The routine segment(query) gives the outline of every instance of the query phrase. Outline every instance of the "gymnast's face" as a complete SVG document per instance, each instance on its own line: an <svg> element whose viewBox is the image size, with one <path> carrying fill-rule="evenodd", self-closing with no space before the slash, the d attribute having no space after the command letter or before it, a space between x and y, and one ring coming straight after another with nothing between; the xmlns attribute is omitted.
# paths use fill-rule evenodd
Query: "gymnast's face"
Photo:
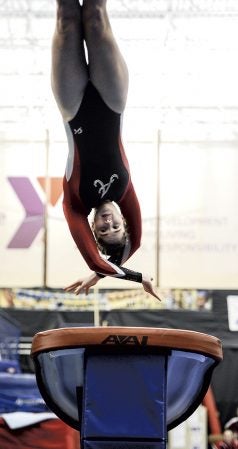
<svg viewBox="0 0 238 449"><path fill-rule="evenodd" d="M93 227L95 233L97 238L102 240L103 242L113 244L119 243L124 237L125 233L125 229L124 220L122 216L115 206L112 202L105 202L97 209L94 220Z"/></svg>

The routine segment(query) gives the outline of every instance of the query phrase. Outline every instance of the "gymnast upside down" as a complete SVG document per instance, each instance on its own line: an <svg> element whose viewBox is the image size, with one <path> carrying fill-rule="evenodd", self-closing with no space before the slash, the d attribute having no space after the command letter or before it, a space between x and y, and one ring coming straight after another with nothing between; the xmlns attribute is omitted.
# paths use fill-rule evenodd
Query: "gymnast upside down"
<svg viewBox="0 0 238 449"><path fill-rule="evenodd" d="M57 13L56 26L52 46L52 89L64 122L68 141L69 153L63 183L64 196L63 201L63 210L72 236L79 250L93 273L67 287L66 291L72 291L77 294L83 292L88 293L89 289L105 276L111 276L142 283L144 290L159 299L151 281L150 277L128 269L122 266L140 246L141 234L141 216L139 203L132 184L129 167L120 136L122 117L126 102L128 87L128 72L127 67L113 35L106 8L106 0L83 0L82 4L77 0L57 0ZM91 229L87 218L93 208L95 213Z"/></svg>

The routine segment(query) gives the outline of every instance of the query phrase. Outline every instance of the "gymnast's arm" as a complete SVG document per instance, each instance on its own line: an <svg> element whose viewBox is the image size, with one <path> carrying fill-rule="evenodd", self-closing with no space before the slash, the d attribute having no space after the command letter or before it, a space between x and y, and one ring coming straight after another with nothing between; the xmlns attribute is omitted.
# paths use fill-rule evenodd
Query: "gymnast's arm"
<svg viewBox="0 0 238 449"><path fill-rule="evenodd" d="M159 299L153 288L150 278L141 274L117 265L109 261L104 260L100 255L97 248L95 240L88 222L87 215L82 209L80 202L76 210L72 207L69 194L67 188L63 191L65 192L63 204L63 209L71 234L77 246L89 267L94 273L90 274L87 278L78 280L78 281L66 288L66 291L73 291L78 294L84 290L87 294L90 287L96 284L100 279L106 275L117 277L126 280L130 280L142 283L144 290ZM135 249L135 244L133 248ZM133 253L131 252L129 256Z"/></svg>
<svg viewBox="0 0 238 449"><path fill-rule="evenodd" d="M65 291L72 291L78 294L82 292L88 294L89 288L96 284L100 280L101 274L99 275L99 271L103 275L107 275L119 277L122 279L127 279L142 283L144 290L159 299L151 283L151 279L146 276L141 276L143 274L134 272L123 267L117 267L117 271L121 274L115 273L115 271L116 265L105 261L99 255L86 215L76 212L64 202L63 205L65 215L72 235L79 249L89 266L94 272L84 279L80 279L66 288ZM95 257L95 261L91 257L91 250ZM86 234L88 234L87 239Z"/></svg>

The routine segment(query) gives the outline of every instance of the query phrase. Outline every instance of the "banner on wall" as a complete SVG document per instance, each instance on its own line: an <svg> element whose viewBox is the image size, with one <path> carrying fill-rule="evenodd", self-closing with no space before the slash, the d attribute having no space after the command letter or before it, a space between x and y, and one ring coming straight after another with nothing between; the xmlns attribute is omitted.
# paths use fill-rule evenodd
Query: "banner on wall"
<svg viewBox="0 0 238 449"><path fill-rule="evenodd" d="M127 143L127 152L132 171L132 177L141 206L143 221L143 235L141 248L125 265L129 268L149 274L157 281L157 255L159 255L159 283L162 288L233 289L238 288L238 216L235 212L238 201L237 173L238 155L235 143L212 142L182 143L175 142L171 143L162 142L160 149L160 173L157 179L157 150L155 144L150 143L150 155L148 159L148 143ZM67 155L65 142L51 144L48 159L45 143L17 143L3 145L0 155L0 181L2 187L0 201L0 255L1 261L0 286L13 287L43 286L45 280L48 287L61 288L66 286L89 273L88 267L82 258L71 236L62 211L62 176ZM100 281L100 288L142 288L134 283L108 277ZM159 221L157 215L157 194L159 194ZM144 161L142 172L139 160ZM48 167L48 175L46 184L46 167Z"/></svg>
<svg viewBox="0 0 238 449"><path fill-rule="evenodd" d="M181 288L236 289L238 285L238 216L236 212L238 201L238 188L237 173L238 159L237 146L235 142L179 142L161 143L160 151L160 282L162 286L173 286Z"/></svg>

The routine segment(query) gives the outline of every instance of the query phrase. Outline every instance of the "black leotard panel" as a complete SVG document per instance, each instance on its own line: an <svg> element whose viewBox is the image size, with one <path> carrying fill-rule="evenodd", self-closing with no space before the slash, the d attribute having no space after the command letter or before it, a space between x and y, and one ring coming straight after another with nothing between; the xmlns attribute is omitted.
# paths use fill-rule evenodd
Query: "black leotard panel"
<svg viewBox="0 0 238 449"><path fill-rule="evenodd" d="M86 88L85 93L80 108L74 119L69 122L70 127L73 134L80 160L79 189L80 198L87 209L99 206L103 200L109 200L119 202L128 184L129 178L129 174L123 161L120 146L120 137L121 115L111 110L105 103L90 81Z"/></svg>

